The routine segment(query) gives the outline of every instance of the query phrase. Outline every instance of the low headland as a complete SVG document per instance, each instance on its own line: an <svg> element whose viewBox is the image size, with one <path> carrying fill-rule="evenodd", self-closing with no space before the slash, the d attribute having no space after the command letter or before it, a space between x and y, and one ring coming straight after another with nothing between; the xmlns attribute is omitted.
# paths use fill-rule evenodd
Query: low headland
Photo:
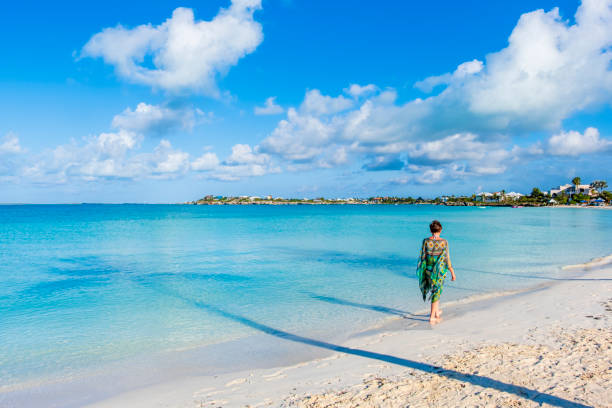
<svg viewBox="0 0 612 408"><path fill-rule="evenodd" d="M571 183L544 191L537 187L533 187L530 194L524 194L502 190L493 193L481 192L470 195L443 195L432 198L388 196L375 196L364 198L327 198L323 197L311 198L290 198L274 197L270 195L264 197L243 195L237 196L207 195L203 198L183 203L193 205L423 205L468 206L517 207L575 206L580 207L590 206L605 207L612 205L612 192L605 190L608 184L604 181L595 181L587 185L582 185L579 178L574 178Z"/></svg>

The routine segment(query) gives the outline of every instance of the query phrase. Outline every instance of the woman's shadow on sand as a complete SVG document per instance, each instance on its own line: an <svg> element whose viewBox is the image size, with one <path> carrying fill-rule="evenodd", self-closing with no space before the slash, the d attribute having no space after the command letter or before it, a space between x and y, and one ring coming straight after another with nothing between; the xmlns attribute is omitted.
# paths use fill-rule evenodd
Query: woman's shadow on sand
<svg viewBox="0 0 612 408"><path fill-rule="evenodd" d="M405 319L423 322L429 322L427 315L416 314L398 309L384 306L361 303L324 295L308 292L303 292L312 298L321 301L334 304L353 307L368 310L401 317Z"/></svg>
<svg viewBox="0 0 612 408"><path fill-rule="evenodd" d="M464 373L454 370L447 369L429 364L390 355L376 352L343 346L294 334L265 325L247 317L232 313L221 308L198 300L187 297L163 287L157 287L158 291L164 294L181 300L193 306L241 324L263 333L285 340L310 346L385 362L417 370L442 376L486 388L490 388L516 395L522 398L528 399L540 404L548 404L554 406L566 408L588 408L589 406L525 387L507 383L480 375Z"/></svg>
<svg viewBox="0 0 612 408"><path fill-rule="evenodd" d="M436 366L429 364L366 350L342 346L294 334L265 325L243 316L231 313L215 306L198 301L192 301L195 306L244 325L269 335L289 341L300 343L333 351L381 361L438 375L486 388L490 388L516 395L522 398L528 399L540 404L547 404L560 407L585 408L589 406L525 387L507 383L476 374L469 374Z"/></svg>

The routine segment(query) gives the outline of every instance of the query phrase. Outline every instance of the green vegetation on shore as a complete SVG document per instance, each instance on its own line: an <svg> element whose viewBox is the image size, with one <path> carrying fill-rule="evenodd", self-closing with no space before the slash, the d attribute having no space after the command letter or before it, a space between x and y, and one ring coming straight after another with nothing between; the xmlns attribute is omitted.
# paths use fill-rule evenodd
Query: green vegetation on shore
<svg viewBox="0 0 612 408"><path fill-rule="evenodd" d="M425 204L455 206L530 206L535 207L561 205L610 205L612 201L612 192L603 189L608 187L607 182L598 180L593 182L589 185L588 194L578 192L581 180L578 176L571 181L575 192L562 190L556 193L541 190L537 187L533 187L530 194L526 195L515 193L507 193L503 190L493 193L482 193L465 196L444 195L433 198L388 196L361 198L327 198L323 197L315 198L293 198L246 196L217 196L209 195L197 200L188 202L184 204L203 205L337 205L345 205L349 204L356 205L385 204L389 205L410 204Z"/></svg>

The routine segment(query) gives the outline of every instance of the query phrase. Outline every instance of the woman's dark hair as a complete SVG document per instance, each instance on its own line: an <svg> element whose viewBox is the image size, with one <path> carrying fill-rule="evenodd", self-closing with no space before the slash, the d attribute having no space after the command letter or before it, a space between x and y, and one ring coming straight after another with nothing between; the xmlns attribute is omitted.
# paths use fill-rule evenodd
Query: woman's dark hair
<svg viewBox="0 0 612 408"><path fill-rule="evenodd" d="M436 233L441 232L442 228L442 227L441 223L437 220L433 220L430 224L429 228L430 228L431 233Z"/></svg>

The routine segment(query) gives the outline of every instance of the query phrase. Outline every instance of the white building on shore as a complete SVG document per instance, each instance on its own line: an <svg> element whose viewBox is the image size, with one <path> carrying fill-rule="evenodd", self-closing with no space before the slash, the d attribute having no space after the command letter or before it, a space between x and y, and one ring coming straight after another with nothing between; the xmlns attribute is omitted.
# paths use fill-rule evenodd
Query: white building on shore
<svg viewBox="0 0 612 408"><path fill-rule="evenodd" d="M517 200L524 196L523 194L516 192L510 192L504 194L505 198L512 200Z"/></svg>
<svg viewBox="0 0 612 408"><path fill-rule="evenodd" d="M493 193L485 192L481 192L476 195L476 201L488 202L497 201L495 200L494 199L494 195Z"/></svg>
<svg viewBox="0 0 612 408"><path fill-rule="evenodd" d="M564 184L566 185L562 185L556 188L552 188L549 192L550 197L554 197L561 193L567 193L569 188L574 186L571 184Z"/></svg>
<svg viewBox="0 0 612 408"><path fill-rule="evenodd" d="M551 197L555 197L560 194L563 193L571 196L577 193L588 195L590 195L596 191L587 184L583 184L576 186L572 184L566 184L550 190L549 194Z"/></svg>
<svg viewBox="0 0 612 408"><path fill-rule="evenodd" d="M513 192L505 193L500 191L500 192L491 193L487 192L481 192L476 195L476 201L489 202L498 202L502 200L517 200L524 196L523 194L517 192Z"/></svg>

